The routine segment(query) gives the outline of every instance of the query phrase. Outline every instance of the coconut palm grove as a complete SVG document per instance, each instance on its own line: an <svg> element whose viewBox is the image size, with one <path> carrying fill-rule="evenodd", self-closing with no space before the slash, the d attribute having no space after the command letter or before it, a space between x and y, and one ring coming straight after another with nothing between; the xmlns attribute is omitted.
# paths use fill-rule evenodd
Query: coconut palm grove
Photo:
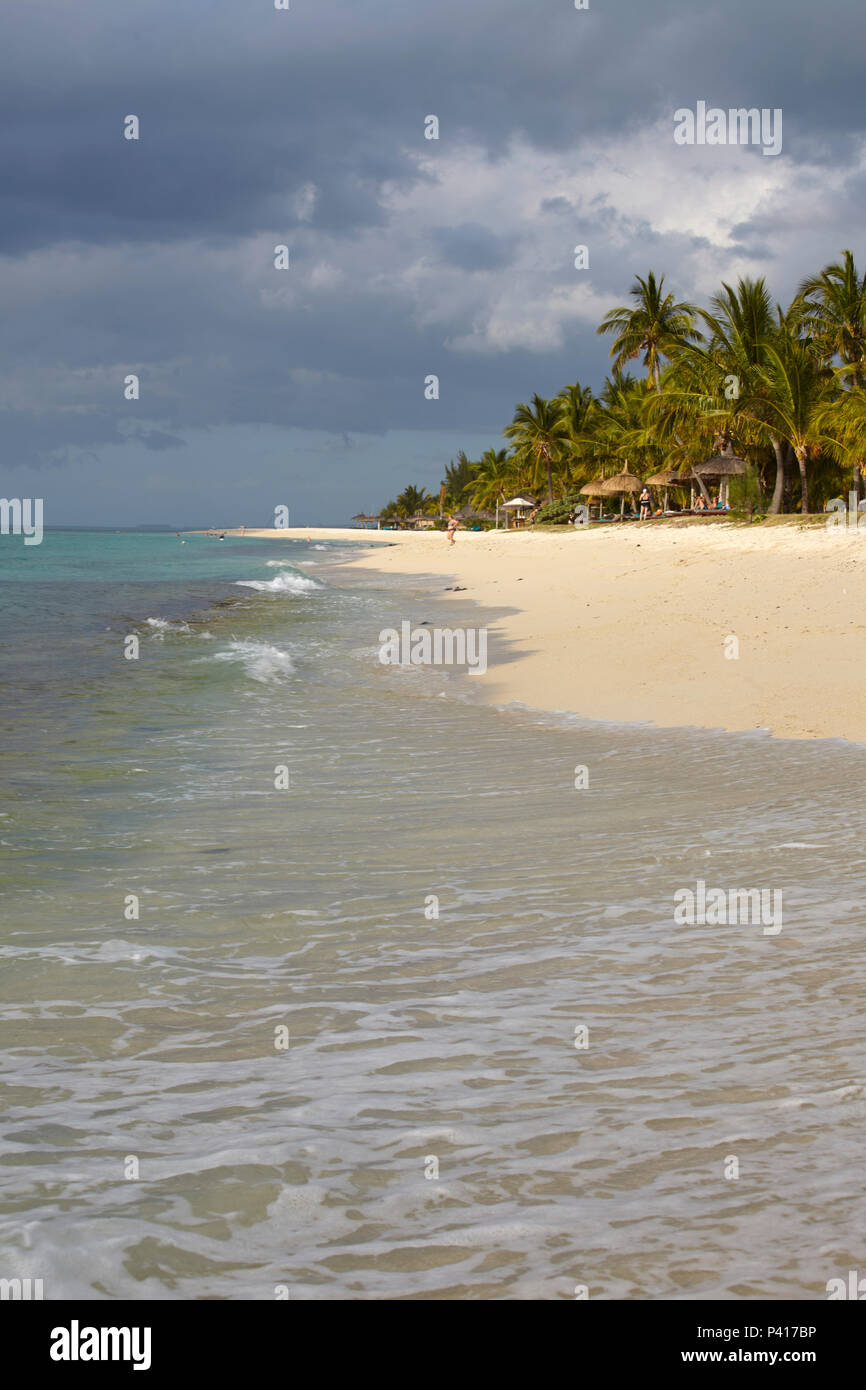
<svg viewBox="0 0 866 1390"><path fill-rule="evenodd" d="M758 518L823 511L829 499L853 490L859 498L866 449L866 274L861 274L849 249L840 258L804 280L787 309L773 299L764 279L740 278L735 286L723 283L707 309L679 300L652 271L636 278L629 293L630 304L612 309L598 326L597 334L610 340L611 370L598 393L579 383L564 386L555 397L520 402L502 433L507 445L489 448L474 462L461 452L447 468L438 496L410 484L378 513L383 522L427 518L436 526L448 511L489 524L491 513L516 493L543 500L537 522L564 523L594 491L592 485L626 469L651 486L655 510L688 508L692 495L714 504L699 466L721 449L734 450L746 467L730 479L724 497L730 510Z"/></svg>

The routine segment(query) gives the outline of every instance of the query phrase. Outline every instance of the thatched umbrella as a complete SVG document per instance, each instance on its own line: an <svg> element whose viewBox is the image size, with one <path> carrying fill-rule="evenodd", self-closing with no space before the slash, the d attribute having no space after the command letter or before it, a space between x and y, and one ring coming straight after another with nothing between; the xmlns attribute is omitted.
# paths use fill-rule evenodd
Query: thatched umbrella
<svg viewBox="0 0 866 1390"><path fill-rule="evenodd" d="M719 481L720 488L720 502L723 507L727 504L729 477L745 475L748 466L745 461L734 454L732 444L727 440L720 452L706 462L691 466L695 477L702 479L708 478Z"/></svg>
<svg viewBox="0 0 866 1390"><path fill-rule="evenodd" d="M659 488L664 487L663 511L668 512L668 491L671 486L678 486L688 485L688 480L681 477L677 469L672 466L659 471L646 480L647 485Z"/></svg>
<svg viewBox="0 0 866 1390"><path fill-rule="evenodd" d="M600 495L604 496L611 495L621 495L621 515L624 515L626 494L633 494L642 490L643 482L640 478L629 470L627 459L623 471L600 484Z"/></svg>
<svg viewBox="0 0 866 1390"><path fill-rule="evenodd" d="M602 474L579 489L579 495L584 495L591 499L596 498L601 498L603 494L601 489L606 480L603 470ZM601 519L603 507L600 503L599 510L599 519Z"/></svg>
<svg viewBox="0 0 866 1390"><path fill-rule="evenodd" d="M506 529L508 529L508 512L514 511L517 520L525 520L526 513L538 504L535 499L519 495L502 504L502 509L506 511Z"/></svg>

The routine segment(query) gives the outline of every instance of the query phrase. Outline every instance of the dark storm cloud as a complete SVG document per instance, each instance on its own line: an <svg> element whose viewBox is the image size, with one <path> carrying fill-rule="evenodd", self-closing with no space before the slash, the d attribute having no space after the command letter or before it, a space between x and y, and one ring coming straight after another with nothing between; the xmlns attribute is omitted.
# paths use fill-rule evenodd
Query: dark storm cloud
<svg viewBox="0 0 866 1390"><path fill-rule="evenodd" d="M433 236L442 253L444 259L453 266L468 270L478 270L493 269L507 264L510 257L507 244L480 224L462 224L453 228L441 227L433 228Z"/></svg>
<svg viewBox="0 0 866 1390"><path fill-rule="evenodd" d="M657 208L623 210L577 176L567 192L545 197L520 185L512 147L521 140L538 163L619 138L623 158L654 122L696 102L785 108L785 159L846 169L862 127L859 110L866 13L862 0L734 0L722 6L676 0L594 0L580 13L566 0L293 0L290 12L274 12L269 0L152 0L137 6L109 0L4 0L0 72L0 287L4 299L0 367L9 384L0 400L7 449L16 461L64 461L71 451L121 443L132 434L154 454L175 448L184 430L258 423L340 432L502 426L516 401L578 379L599 382L607 357L588 317L556 317L559 303L576 292L571 246L591 243L591 288L622 301L635 271L654 266L673 282L714 254L708 231L664 227ZM866 202L862 176L854 172L815 232L804 232L802 252L820 265L851 241ZM769 203L736 226L729 253L778 260L779 292L808 269L779 247L780 226ZM465 206L444 178L461 148L482 151L477 177L508 180L501 210ZM269 263L278 240L293 248L286 289ZM121 384L127 371L141 374L142 399L124 403ZM442 378L440 401L425 402L422 381L432 371ZM122 119L132 112L142 119L139 142L122 139ZM490 284L488 303L463 291L460 274L478 283ZM440 141L423 139L427 114L440 119ZM552 329L531 338L546 313Z"/></svg>
<svg viewBox="0 0 866 1390"><path fill-rule="evenodd" d="M695 7L683 0L598 0L588 12L575 12L565 0L446 0L298 3L287 13L230 0L204 5L187 0L150 0L146 6L118 6L115 0L88 0L88 5L5 0L3 78L0 107L6 135L0 153L3 247L17 250L65 238L102 241L203 234L219 238L272 225L288 186L311 179L322 187L318 225L344 231L380 219L375 187L384 178L412 177L404 149L421 141L424 114L438 114L444 142L470 133L497 155L517 129L540 147L562 148L597 131L609 133L702 96L721 104L785 105L806 130L847 128L859 102L866 11L858 0L832 0L823 6L779 0ZM143 120L139 144L121 140L122 119L131 111Z"/></svg>

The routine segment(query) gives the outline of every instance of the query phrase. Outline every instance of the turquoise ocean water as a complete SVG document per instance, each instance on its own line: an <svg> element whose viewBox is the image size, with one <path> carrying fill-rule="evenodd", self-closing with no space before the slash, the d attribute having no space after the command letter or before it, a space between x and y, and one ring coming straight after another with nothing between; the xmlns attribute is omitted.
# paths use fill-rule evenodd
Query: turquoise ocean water
<svg viewBox="0 0 866 1390"><path fill-rule="evenodd" d="M475 680L457 672L382 667L377 658L379 629L402 622L491 623L491 664L509 659L492 615L440 597L441 581L403 583L348 567L348 544L49 531L39 547L0 537L0 873L0 990L3 998L0 1145L0 1276L43 1278L46 1298L273 1298L281 1285L295 1298L571 1298L582 1283L594 1298L823 1298L826 1281L866 1265L861 1163L866 1077L861 1028L866 748L684 730L649 730L481 705ZM674 894L697 883L781 891L785 925L775 937L752 925L675 925ZM138 638L138 660L123 656L129 636Z"/></svg>

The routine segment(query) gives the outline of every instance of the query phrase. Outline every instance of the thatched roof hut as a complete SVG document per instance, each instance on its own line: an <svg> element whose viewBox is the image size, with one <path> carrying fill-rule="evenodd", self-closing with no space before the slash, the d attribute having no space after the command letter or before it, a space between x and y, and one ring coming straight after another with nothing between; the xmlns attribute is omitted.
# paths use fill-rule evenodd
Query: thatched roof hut
<svg viewBox="0 0 866 1390"><path fill-rule="evenodd" d="M735 455L730 441L726 441L720 451L706 462L693 465L691 470L698 479L718 479L721 505L726 506L729 480L732 476L741 476L747 472L748 465L743 459Z"/></svg>
<svg viewBox="0 0 866 1390"><path fill-rule="evenodd" d="M615 495L639 492L644 486L643 481L629 469L627 460L624 470L603 482L600 486L601 495Z"/></svg>
<svg viewBox="0 0 866 1390"><path fill-rule="evenodd" d="M682 476L677 468L670 467L661 470L646 480L647 485L656 487L689 486L689 476Z"/></svg>
<svg viewBox="0 0 866 1390"><path fill-rule="evenodd" d="M731 443L727 441L720 452L705 462L693 465L693 471L698 477L721 479L744 474L748 466L744 460L734 454Z"/></svg>
<svg viewBox="0 0 866 1390"><path fill-rule="evenodd" d="M642 480L629 469L628 461L626 460L624 470L599 484L599 495L604 496L621 495L621 515L625 514L625 501L626 495L641 491L644 485Z"/></svg>
<svg viewBox="0 0 866 1390"><path fill-rule="evenodd" d="M680 474L677 468L669 467L661 470L646 480L647 485L664 489L663 506L663 511L668 512L668 495L670 487L675 486L690 487L691 478Z"/></svg>

